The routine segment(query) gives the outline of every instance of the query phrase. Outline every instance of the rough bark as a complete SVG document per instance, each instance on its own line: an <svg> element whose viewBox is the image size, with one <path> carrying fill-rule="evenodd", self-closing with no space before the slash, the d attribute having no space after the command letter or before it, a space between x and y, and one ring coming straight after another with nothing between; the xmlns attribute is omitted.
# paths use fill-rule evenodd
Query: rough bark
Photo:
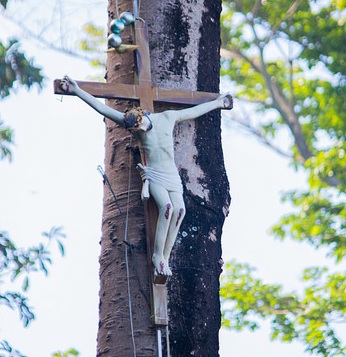
<svg viewBox="0 0 346 357"><path fill-rule="evenodd" d="M152 326L150 319L149 292L143 205L140 199L141 181L134 167L140 160L138 148L135 140L131 138L128 131L106 119L105 170L122 212L120 213L110 189L105 184L104 193L100 266L100 290L99 327L97 343L97 356L114 357L125 357L134 356L134 348L137 356L157 356L156 332ZM107 65L106 78L108 82L116 82L130 84L134 83L134 65L133 52L121 55L110 54L107 59ZM106 103L121 111L136 104L128 101L110 100ZM116 17L116 1L109 1L109 22ZM132 9L132 2L119 0L119 13L126 10ZM124 243L127 209L128 213L128 237L131 247ZM128 28L122 35L125 43L129 42L133 36ZM128 269L130 286L131 290L129 294L127 280L126 254L128 254ZM134 346L131 328L131 319L133 324ZM131 299L132 317L130 313L130 307L129 296Z"/></svg>
<svg viewBox="0 0 346 357"><path fill-rule="evenodd" d="M229 188L224 166L221 144L220 111L215 111L197 120L180 124L175 130L175 147L176 163L183 179L184 191L187 212L171 257L173 276L169 283L169 306L171 355L175 357L194 356L218 356L218 334L220 325L219 278L221 271L221 236L223 223L230 203ZM141 0L140 16L147 22L149 29L153 86L219 92L220 0ZM125 131L106 121L106 148L105 169L125 215L126 211L129 176L129 164L131 168L129 235L135 254L129 260L133 318L137 356L157 356L155 330L150 323L150 310L146 300L149 294L145 239L143 206L140 200L140 181L138 173L134 169L134 163L140 161L134 140L130 143L130 138ZM119 213L109 190L105 185L100 264L100 322L98 338L98 356L120 357L133 355L129 316L125 258L126 245L122 241L124 232ZM132 53L120 56L110 55L107 62L107 80L133 84L133 58ZM119 12L132 9L132 1L119 1ZM115 1L109 0L109 19L116 17ZM117 101L108 103L122 110L130 104ZM170 108L161 106L154 111L160 111ZM136 273L135 261L139 267Z"/></svg>

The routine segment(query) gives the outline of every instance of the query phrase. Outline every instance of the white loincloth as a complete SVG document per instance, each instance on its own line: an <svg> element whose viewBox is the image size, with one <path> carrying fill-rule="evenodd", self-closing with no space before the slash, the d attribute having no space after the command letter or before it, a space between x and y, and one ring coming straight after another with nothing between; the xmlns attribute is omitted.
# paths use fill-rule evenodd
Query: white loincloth
<svg viewBox="0 0 346 357"><path fill-rule="evenodd" d="M137 169L140 173L143 182L142 193L142 200L146 200L150 197L149 188L150 182L160 186L164 188L168 191L183 193L183 189L180 176L175 166L171 171L160 171L147 166L143 166L142 164L138 164Z"/></svg>

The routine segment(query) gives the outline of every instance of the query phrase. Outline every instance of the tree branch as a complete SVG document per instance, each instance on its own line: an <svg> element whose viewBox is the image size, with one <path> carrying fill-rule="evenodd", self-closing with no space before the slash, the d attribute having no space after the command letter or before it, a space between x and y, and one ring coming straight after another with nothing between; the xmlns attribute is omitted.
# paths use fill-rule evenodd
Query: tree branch
<svg viewBox="0 0 346 357"><path fill-rule="evenodd" d="M259 45L261 44L254 26L253 22L249 21L249 23L252 28L253 33L255 37L255 41L254 42L257 47L259 51L260 57L260 70L264 78L273 101L273 105L278 111L287 125L288 125L295 140L296 145L304 161L311 157L312 155L308 147L301 128L298 117L295 113L293 108L290 104L277 84L276 85L275 79L272 79L269 75L264 57L264 46Z"/></svg>
<svg viewBox="0 0 346 357"><path fill-rule="evenodd" d="M252 125L251 125L250 121L245 119L245 118L249 116L245 112L244 108L241 108L243 113L243 120L235 118L235 116L230 115L229 118L234 122L239 125L246 131L250 133L256 137L261 143L275 151L278 154L283 157L292 159L292 155L282 149L266 138L264 136L259 130Z"/></svg>
<svg viewBox="0 0 346 357"><path fill-rule="evenodd" d="M4 12L0 12L0 16L1 16L15 25L21 28L22 31L30 38L34 40L52 50L56 52L64 54L89 62L89 63L93 61L93 58L87 56L67 48L60 47L55 45L53 41L49 41L43 38L42 34L37 34L32 31L28 28L22 23L19 25L16 20L13 19Z"/></svg>

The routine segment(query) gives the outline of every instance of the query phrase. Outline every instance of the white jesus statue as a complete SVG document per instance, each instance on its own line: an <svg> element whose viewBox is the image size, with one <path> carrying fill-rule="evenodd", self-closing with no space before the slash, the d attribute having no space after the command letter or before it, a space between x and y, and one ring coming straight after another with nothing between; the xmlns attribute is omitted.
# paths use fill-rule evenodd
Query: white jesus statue
<svg viewBox="0 0 346 357"><path fill-rule="evenodd" d="M101 114L114 122L130 131L138 141L141 154L142 164L138 165L144 184L142 194L142 199L147 199L151 194L157 205L159 213L156 230L154 249L152 260L156 274L166 276L173 275L169 265L169 258L181 224L185 214L182 183L174 159L173 132L175 124L187 120L197 118L215 109L222 108L232 108L232 96L228 93L220 96L215 100L200 104L190 108L179 110L169 110L159 113L148 113L137 107L123 113L111 108L80 88L76 82L68 76L64 76L61 82L61 88L66 92L76 95Z"/></svg>

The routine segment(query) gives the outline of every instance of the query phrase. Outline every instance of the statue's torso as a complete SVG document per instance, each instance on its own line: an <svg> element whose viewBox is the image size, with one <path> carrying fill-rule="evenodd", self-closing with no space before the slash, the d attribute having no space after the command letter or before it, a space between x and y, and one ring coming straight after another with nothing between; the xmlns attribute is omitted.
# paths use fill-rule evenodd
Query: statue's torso
<svg viewBox="0 0 346 357"><path fill-rule="evenodd" d="M175 122L169 118L167 112L162 113L154 113L150 114L150 118L154 127L150 130L145 132L141 131L135 133L136 138L138 139L141 152L142 162L145 166L149 166L159 170L171 169L173 165L175 168L174 157L173 132Z"/></svg>

